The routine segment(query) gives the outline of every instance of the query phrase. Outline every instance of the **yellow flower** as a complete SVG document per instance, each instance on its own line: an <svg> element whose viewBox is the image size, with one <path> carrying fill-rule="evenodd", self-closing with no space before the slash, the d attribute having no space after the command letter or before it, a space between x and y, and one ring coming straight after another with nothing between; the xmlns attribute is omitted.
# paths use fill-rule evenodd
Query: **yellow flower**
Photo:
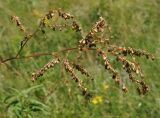
<svg viewBox="0 0 160 118"><path fill-rule="evenodd" d="M103 97L101 96L96 96L92 98L91 102L94 104L99 104L103 102Z"/></svg>

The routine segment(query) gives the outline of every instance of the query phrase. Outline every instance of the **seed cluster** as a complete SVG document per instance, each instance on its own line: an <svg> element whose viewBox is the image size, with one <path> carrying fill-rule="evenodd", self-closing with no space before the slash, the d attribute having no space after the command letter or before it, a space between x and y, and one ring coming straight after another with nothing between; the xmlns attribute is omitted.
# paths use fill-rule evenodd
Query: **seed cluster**
<svg viewBox="0 0 160 118"><path fill-rule="evenodd" d="M142 94L145 95L149 90L148 84L147 86L145 82L144 81L144 80L139 81L138 79L136 82L138 85L137 90L140 95Z"/></svg>
<svg viewBox="0 0 160 118"><path fill-rule="evenodd" d="M20 21L19 17L17 16L11 16L11 21L16 23L16 25L20 30L21 32L25 32L25 28Z"/></svg>
<svg viewBox="0 0 160 118"><path fill-rule="evenodd" d="M82 38L79 42L79 47L81 51L85 46L91 48L92 47L96 47L96 42L95 37L97 40L97 38L96 34L98 33L102 33L103 32L106 25L105 24L105 20L101 17L100 16L99 21L96 22L96 23L89 32L83 40Z"/></svg>
<svg viewBox="0 0 160 118"><path fill-rule="evenodd" d="M90 93L88 93L87 88L84 87L83 82L82 80L77 77L74 71L73 67L72 67L67 59L64 59L63 63L65 68L66 72L70 73L70 75L75 82L78 83L78 87L82 92L82 94L86 97L90 97Z"/></svg>
<svg viewBox="0 0 160 118"><path fill-rule="evenodd" d="M105 21L101 16L99 19L87 34L86 37L81 39L78 44L79 50L83 52L85 48L91 49L93 48L97 51L99 56L101 56L104 62L105 69L112 73L112 77L118 85L122 85L122 91L126 92L129 90L128 89L120 78L120 76L118 72L114 69L109 60L105 52L105 51L102 50L98 48L96 48L98 43L102 43L101 44L100 46L106 43L108 44L109 38L105 38L102 33L104 33L104 31L107 26ZM154 56L150 54L143 50L139 50L129 47L128 48L124 47L117 46L113 45L108 45L107 52L111 54L111 55L116 56L116 60L121 63L122 63L123 67L124 70L128 73L129 79L133 82L137 83L138 85L137 89L139 93L145 94L148 90L148 88L144 81L142 80L140 81L135 79L134 74L135 72L138 76L139 74L141 78L144 78L144 76L141 70L140 65L134 62L127 60L124 56L130 55L131 56L137 56L139 57L144 56L148 59L154 59ZM73 16L68 13L66 13L62 11L59 9L60 10L55 10L49 11L42 19L40 23L44 25L42 26L49 27L54 30L60 30L60 31L66 27L70 27L77 32L81 31L81 29L77 22L75 21ZM78 83L78 87L81 89L84 94L88 94L87 90L83 85L83 81L78 78L75 74L74 72L74 68L81 72L83 74L88 77L90 77L89 73L86 70L86 69L79 65L75 63L69 64L68 60L66 58L63 62L64 66L66 71L69 72L73 80ZM51 25L47 24L47 20L49 20L55 17L57 15L66 21L69 20L71 20L71 26L69 23L61 24L62 25L55 24Z"/></svg>
<svg viewBox="0 0 160 118"><path fill-rule="evenodd" d="M143 75L141 71L140 65L134 62L132 62L128 60L121 56L117 56L117 61L118 61L122 62L123 66L123 67L126 71L128 73L135 72L136 74L140 74L143 79ZM132 80L132 79L131 78L131 80Z"/></svg>
<svg viewBox="0 0 160 118"><path fill-rule="evenodd" d="M109 61L109 60L106 55L104 51L100 50L99 49L98 54L101 55L104 62L105 68L106 69L110 72L112 73L112 77L115 81L116 83L120 84L120 78L118 73L112 66Z"/></svg>
<svg viewBox="0 0 160 118"><path fill-rule="evenodd" d="M72 24L72 29L76 31L76 32L80 32L81 30L81 29L77 22L75 21L73 21Z"/></svg>
<svg viewBox="0 0 160 118"><path fill-rule="evenodd" d="M129 55L134 56L134 55L140 57L140 56L144 56L148 59L150 59L154 60L154 56L151 54L143 50L140 50L129 47L128 48L124 47L121 47L113 46L109 48L108 51L114 53L112 54L120 55L118 54L123 54L125 56Z"/></svg>
<svg viewBox="0 0 160 118"><path fill-rule="evenodd" d="M75 18L73 17L74 16L70 14L65 12L60 9L56 11L58 12L58 13L60 17L61 17L66 20Z"/></svg>
<svg viewBox="0 0 160 118"><path fill-rule="evenodd" d="M40 77L43 76L44 73L51 68L52 68L56 65L54 64L57 64L61 61L58 59L54 59L52 60L48 63L45 65L39 70L35 73L32 74L32 81L38 80L36 79Z"/></svg>
<svg viewBox="0 0 160 118"><path fill-rule="evenodd" d="M85 68L79 65L80 64L73 63L73 68L74 68L81 72L81 74L83 74L88 77L92 77L90 75Z"/></svg>
<svg viewBox="0 0 160 118"><path fill-rule="evenodd" d="M134 62L132 62L128 60L121 56L117 56L117 61L121 62L123 66L123 69L128 73L129 77L129 78L131 81L136 83L138 87L137 88L138 93L141 94L146 94L148 91L149 90L148 87L144 81L143 77L144 78L143 72L142 74L141 70L140 65ZM142 80L136 80L133 74L133 73L137 73L135 74L140 75L141 79Z"/></svg>
<svg viewBox="0 0 160 118"><path fill-rule="evenodd" d="M154 56L143 50L140 50L129 47L122 47L115 45L113 45L109 44L110 36L111 32L111 28L107 25L105 20L101 16L99 19L93 26L86 35L87 36L82 36L82 29L75 19L74 16L61 10L62 9L54 9L56 10L51 10L47 13L41 18L40 23L37 29L32 33L27 33L25 31L24 27L17 16L12 16L11 19L14 23L15 21L17 26L22 32L25 32L26 34L25 35L24 39L21 43L21 47L16 56L10 59L5 59L8 60L17 59L19 56L23 48L32 37L35 36L38 31L42 31L42 33L45 33L45 29L48 28L53 30L54 31L56 30L61 31L69 27L70 28L74 31L76 32L80 32L80 34L82 38L81 39L76 46L76 48L70 48L63 50L62 52L66 51L71 50L67 53L72 53L72 49L76 49L77 53L81 53L81 55L88 53L93 50L95 52L90 54L98 54L102 58L105 69L111 73L113 78L118 85L121 85L122 89L122 91L127 92L128 90L121 78L119 73L112 65L109 59L109 56L114 56L117 62L121 63L123 68L121 69L125 70L129 77L129 80L137 85L137 90L139 94L145 94L147 93L149 89L145 82L144 81L144 76L141 69L140 64L139 64L133 60L130 61L130 60L126 58L127 56L136 57L134 56L140 57L144 56L148 59L150 59L154 60ZM76 63L68 62L71 60L68 60L66 56L62 58L60 54L61 52L58 52L56 59L54 59L49 62L36 72L32 74L32 80L34 81L38 79L39 77L43 76L44 73L55 66L55 64L62 63L63 67L66 71L72 78L77 84L78 88L82 91L83 95L87 98L91 96L86 87L84 87L84 82L76 75L75 70L77 70L87 77L91 77L90 75L85 68ZM135 75L140 75L141 79L142 80L136 80ZM1 62L6 62L2 60L1 60ZM109 32L106 33L107 29Z"/></svg>
<svg viewBox="0 0 160 118"><path fill-rule="evenodd" d="M43 29L47 27L53 30L53 31L57 30L61 31L61 30L66 28L67 27L71 27L72 29L73 30L77 32L80 32L81 30L80 26L78 24L74 18L73 15L70 14L65 12L60 9L56 10L51 10L41 19L40 26L43 32L45 31ZM53 23L49 23L49 21L54 19L57 18L61 18L65 21L64 24L60 24L54 22L56 22L58 21L53 22Z"/></svg>

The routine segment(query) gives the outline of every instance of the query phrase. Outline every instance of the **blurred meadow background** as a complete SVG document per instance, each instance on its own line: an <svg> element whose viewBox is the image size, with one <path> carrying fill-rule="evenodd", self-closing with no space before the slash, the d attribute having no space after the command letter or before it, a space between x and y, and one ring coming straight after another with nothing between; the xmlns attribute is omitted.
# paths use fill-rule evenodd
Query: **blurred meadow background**
<svg viewBox="0 0 160 118"><path fill-rule="evenodd" d="M111 42L120 46L132 47L146 50L154 54L156 57L155 61L147 60L143 57L137 59L142 66L145 76L146 81L150 88L150 91L144 96L138 95L133 85L127 80L127 84L129 87L129 92L125 94L115 84L110 74L100 65L96 65L94 61L92 61L91 56L87 56L86 61L88 62L81 62L92 74L95 79L93 83L88 82L88 86L90 86L91 90L94 94L93 98L89 103L85 101L75 84L67 74L58 66L44 74L39 81L32 83L31 78L32 73L34 72L53 58L47 56L27 59L10 61L0 65L0 118L159 118L160 116L160 9L160 0L0 0L0 58L6 58L14 56L20 47L20 42L23 38L23 34L18 29L10 20L11 15L19 16L26 29L32 32L37 26L41 17L48 11L51 9L61 8L65 11L73 14L78 22L86 33L89 31L93 24L97 21L100 16L103 16L112 29L113 38ZM74 47L79 40L77 35L71 30L65 30L61 32L55 31L49 31L44 35L40 33L30 40L26 47L24 49L21 55L23 56L37 52L52 52L69 47ZM127 78L126 74L122 72L120 76ZM73 54L69 57L72 58Z"/></svg>

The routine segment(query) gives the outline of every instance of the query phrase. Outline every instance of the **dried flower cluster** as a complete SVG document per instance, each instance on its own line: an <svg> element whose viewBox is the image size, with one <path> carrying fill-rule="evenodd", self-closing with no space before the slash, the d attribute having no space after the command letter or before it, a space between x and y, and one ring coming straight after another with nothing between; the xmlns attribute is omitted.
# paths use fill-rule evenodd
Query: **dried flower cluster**
<svg viewBox="0 0 160 118"><path fill-rule="evenodd" d="M108 51L114 54L118 55L123 54L121 55L128 56L126 55L136 56L140 57L141 56L145 56L148 60L149 58L153 60L154 60L154 56L151 54L143 50L140 50L129 47L128 48L124 47L112 46L112 47L108 49Z"/></svg>
<svg viewBox="0 0 160 118"><path fill-rule="evenodd" d="M118 72L113 68L108 59L107 56L106 56L104 51L100 50L98 54L101 55L104 62L105 69L106 69L110 72L112 73L112 78L114 79L116 83L120 84L120 78Z"/></svg>
<svg viewBox="0 0 160 118"><path fill-rule="evenodd" d="M104 31L105 25L106 27L105 21L101 16L99 20L99 21L96 22L96 23L89 32L86 36L86 37L80 40L79 42L79 46L80 50L84 50L82 49L86 47L89 48L96 47L96 44L99 42L105 43L105 42L109 40L107 39L102 38L104 37L98 37L97 33L98 34L99 33L103 33Z"/></svg>
<svg viewBox="0 0 160 118"><path fill-rule="evenodd" d="M70 64L66 58L63 62L65 69L70 75L75 82L78 83L78 87L82 92L83 95L88 98L89 97L91 96L89 92L88 92L86 87L84 87L83 82L82 80L77 77L72 66Z"/></svg>
<svg viewBox="0 0 160 118"><path fill-rule="evenodd" d="M78 54L80 51L83 56L84 53L89 53L92 51L96 52L90 54L98 54L100 58L102 58L105 69L112 74L112 77L119 86L121 86L122 90L122 91L126 92L129 90L121 79L119 72L118 72L110 61L109 57L111 55L115 57L116 61L122 64L122 69L124 69L128 75L128 78L132 81L130 82L136 83L138 94L145 94L149 90L148 87L144 81L144 76L141 69L140 65L133 60L129 60L125 57L128 56L135 57L135 56L139 57L144 56L148 59L154 59L154 56L145 51L132 48L128 47L129 48L112 45L108 43L110 39L109 36L105 38L106 29L108 26L105 21L104 18L100 17L99 19L87 34L85 37L81 36L82 37L76 46L76 48L69 48L58 52L57 51L58 55L61 55L61 52L67 51L66 52L70 53L74 50L76 50ZM21 46L20 49L15 57L9 58L11 59L2 60L3 63L7 61L15 59L19 59L20 54L22 50L27 43L36 33L40 31L45 34L45 28L48 28L53 30L53 31L57 30L60 31L68 27L77 32L81 32L83 30L82 29L75 19L71 14L65 12L60 9L55 9L57 10L51 10L46 14L42 18L38 27L35 31L36 32L25 34L24 40L21 42ZM49 54L43 54L34 54L28 57L40 56L45 55L55 56L56 57L57 58L52 60L41 68L41 69L34 73L33 72L32 79L33 81L37 80L40 77L49 69L54 67L55 64L61 63L66 71L72 78L76 83L78 87L82 92L82 94L86 97L90 97L91 95L86 87L84 87L84 83L76 74L76 70L80 71L81 73L87 77L91 78L93 80L92 78L85 68L74 62L73 62L66 58L62 58L61 56L54 55L53 53ZM21 31L24 31L25 29L19 20L18 16L13 16L11 21L15 21L17 25ZM135 75L140 75L141 79L142 80L136 80ZM63 21L64 22L59 22L59 21ZM106 34L109 35L111 34Z"/></svg>
<svg viewBox="0 0 160 118"><path fill-rule="evenodd" d="M41 29L44 33L44 28L48 28L47 27L55 31L55 30L59 30L60 31L65 28L68 27L70 27L77 32L80 31L81 31L81 29L77 22L75 21L73 16L68 13L64 12L60 9L56 10L51 10L41 19L40 26ZM58 19L60 19L60 18L64 20L65 22L62 24L63 23L59 24L58 23Z"/></svg>
<svg viewBox="0 0 160 118"><path fill-rule="evenodd" d="M74 68L81 72L81 74L83 74L87 76L88 77L92 77L90 75L85 68L79 65L80 64L73 63L73 68Z"/></svg>
<svg viewBox="0 0 160 118"><path fill-rule="evenodd" d="M11 21L16 23L17 27L21 30L19 31L25 32L25 28L22 24L18 16L12 16L11 19Z"/></svg>
<svg viewBox="0 0 160 118"><path fill-rule="evenodd" d="M39 77L43 76L44 73L51 68L53 68L55 65L56 64L60 62L60 60L58 59L54 59L52 60L48 63L45 65L39 70L35 73L32 74L32 81L34 81Z"/></svg>

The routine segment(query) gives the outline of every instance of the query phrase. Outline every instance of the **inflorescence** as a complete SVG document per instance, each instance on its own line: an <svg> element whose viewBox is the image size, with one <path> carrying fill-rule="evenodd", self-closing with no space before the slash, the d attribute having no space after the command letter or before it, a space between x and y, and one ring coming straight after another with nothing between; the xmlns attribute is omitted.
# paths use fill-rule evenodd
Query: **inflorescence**
<svg viewBox="0 0 160 118"><path fill-rule="evenodd" d="M109 59L110 54L111 55L115 57L116 61L122 64L122 68L128 75L128 79L132 82L136 84L138 93L141 94L145 94L147 93L149 89L145 82L144 81L144 76L141 68L139 64L133 60L125 58L128 56L135 57L141 57L145 55L146 59L150 59L154 60L154 56L143 50L140 50L129 47L122 47L115 45L111 45L109 42L110 38L109 37L105 37L105 30L109 27L104 18L100 17L99 19L87 34L85 37L81 36L82 38L80 39L76 48L69 48L62 51L68 51L73 52L71 51L77 49L77 53L81 52L82 55L84 51L85 53L90 53L90 51L95 51L98 56L103 60L103 64L105 68L108 72L112 74L112 77L115 82L123 89L121 90L127 93L128 89L122 80L120 74L111 63ZM55 10L51 10L42 17L38 27L33 33L25 33L24 39L21 43L21 47L16 56L10 59L6 59L6 61L1 60L3 63L10 60L20 58L20 54L22 50L27 43L37 32L41 31L42 33L46 33L45 29L48 28L54 31L56 30L61 31L66 28L71 28L73 31L78 32L82 35L82 29L75 19L74 16L61 10L62 9L57 9ZM85 68L74 62L73 62L66 58L65 59L53 54L48 54L55 57L56 58L52 60L46 64L39 70L32 74L32 80L35 81L39 78L51 68L53 68L57 64L62 64L67 73L71 76L72 80L77 84L77 86L85 97L90 97L91 95L88 90L87 87L84 86L84 82L76 75L76 70L80 71L83 75L89 78L93 79ZM11 20L16 23L17 26L22 32L26 32L25 28L20 21L19 17L15 16L11 16ZM137 80L135 76L136 75L140 75L141 79L142 80ZM63 24L58 22L60 19L63 20Z"/></svg>

